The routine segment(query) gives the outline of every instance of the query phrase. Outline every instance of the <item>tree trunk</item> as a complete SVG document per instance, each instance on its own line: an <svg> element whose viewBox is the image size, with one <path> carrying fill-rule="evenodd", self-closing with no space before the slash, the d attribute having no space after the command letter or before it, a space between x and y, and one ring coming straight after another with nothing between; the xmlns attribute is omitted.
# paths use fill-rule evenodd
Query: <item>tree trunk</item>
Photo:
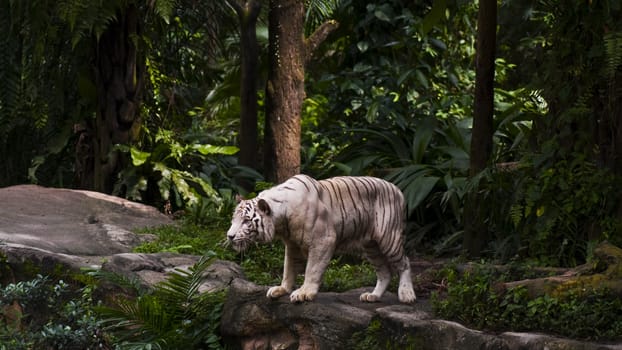
<svg viewBox="0 0 622 350"><path fill-rule="evenodd" d="M93 136L93 174L84 173L87 178L82 179L81 183L90 185L93 190L108 193L112 192L117 173L121 168L121 153L113 150L113 146L118 144L128 145L137 137L141 123L139 108L144 75L144 59L138 52L136 45L136 37L140 35L138 10L134 5L130 5L119 13L116 21L112 22L96 43L95 76L98 100L98 104Z"/></svg>
<svg viewBox="0 0 622 350"><path fill-rule="evenodd" d="M228 1L235 10L240 20L241 48L241 105L239 139L239 165L246 166L254 169L258 168L258 148L257 103L257 92L258 64L259 49L256 34L256 23L261 8L261 4L254 0L249 0L241 4L235 1ZM252 190L252 184L242 184L246 190Z"/></svg>
<svg viewBox="0 0 622 350"><path fill-rule="evenodd" d="M475 92L474 101L474 114L470 158L470 177L474 176L485 169L490 160L492 154L493 136L494 90L495 56L496 42L497 0L480 0L479 4L478 19ZM485 244L487 236L487 228L484 221L485 215L480 209L480 197L476 190L467 197L469 203L465 208L464 213L465 219L464 248L469 256L474 257L479 256Z"/></svg>
<svg viewBox="0 0 622 350"><path fill-rule="evenodd" d="M295 0L271 0L269 14L269 62L268 79L266 89L266 115L264 149L264 171L268 181L279 183L300 172L301 109L303 100L305 96L304 85L304 39L303 34L304 7L303 2Z"/></svg>

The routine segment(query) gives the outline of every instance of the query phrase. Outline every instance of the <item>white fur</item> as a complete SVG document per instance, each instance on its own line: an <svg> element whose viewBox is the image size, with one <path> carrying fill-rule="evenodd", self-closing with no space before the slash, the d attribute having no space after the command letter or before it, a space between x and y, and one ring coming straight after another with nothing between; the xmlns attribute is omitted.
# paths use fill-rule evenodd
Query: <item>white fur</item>
<svg viewBox="0 0 622 350"><path fill-rule="evenodd" d="M343 249L361 248L368 240L379 239L373 235L362 235L368 231L373 231L378 224L369 224L369 227L362 227L364 232L353 232L349 227L346 231L349 235L342 237L343 242L337 242L336 227L340 227L342 215L336 215L338 209L329 207L314 189L308 191L306 187L319 186L318 182L303 175L299 175L277 186L262 192L252 202L257 212L262 218L264 230L253 238L245 236L246 223L240 209L249 203L243 201L239 204L227 235L235 247L245 249L248 245L248 240L264 242L271 240L275 237L282 239L285 245L285 256L283 277L281 285L269 288L266 295L271 298L277 298L290 293L291 302L301 302L313 300L317 294L325 271L338 245ZM374 302L379 300L389 285L392 269L397 267L400 279L398 294L400 302L411 303L416 299L412 284L408 259L404 256L396 266L381 265L376 258L377 284L372 293L363 293L359 299L366 302ZM301 287L293 291L296 275L304 272L305 278ZM380 203L374 202L366 210L374 217L376 211L384 209ZM342 210L347 210L349 215L355 215L354 205L343 203ZM398 199L403 202L401 192ZM401 235L401 231L392 233ZM403 213L398 213L400 219Z"/></svg>

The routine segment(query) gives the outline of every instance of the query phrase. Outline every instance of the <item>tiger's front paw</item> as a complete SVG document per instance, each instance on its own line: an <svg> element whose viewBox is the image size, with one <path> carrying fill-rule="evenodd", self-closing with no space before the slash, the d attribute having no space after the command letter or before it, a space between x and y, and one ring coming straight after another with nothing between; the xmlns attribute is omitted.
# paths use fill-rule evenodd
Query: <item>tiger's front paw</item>
<svg viewBox="0 0 622 350"><path fill-rule="evenodd" d="M289 293L289 291L285 288L281 286L275 286L270 288L269 288L267 292L267 297L273 299L279 298L280 297Z"/></svg>
<svg viewBox="0 0 622 350"><path fill-rule="evenodd" d="M360 295L360 301L365 302L378 302L380 298L381 297L372 293L366 292Z"/></svg>
<svg viewBox="0 0 622 350"><path fill-rule="evenodd" d="M315 297L317 295L317 291L313 291L307 288L302 287L298 289L291 293L290 298L291 302L294 303L298 303L306 301L312 301Z"/></svg>

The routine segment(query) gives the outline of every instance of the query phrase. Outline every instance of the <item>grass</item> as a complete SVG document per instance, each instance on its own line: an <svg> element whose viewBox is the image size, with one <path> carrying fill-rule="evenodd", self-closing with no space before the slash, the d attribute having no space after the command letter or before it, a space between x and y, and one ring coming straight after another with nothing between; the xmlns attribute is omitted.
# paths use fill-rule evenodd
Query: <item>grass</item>
<svg viewBox="0 0 622 350"><path fill-rule="evenodd" d="M145 243L135 248L135 252L146 253L171 252L198 255L202 255L212 251L217 259L233 261L241 265L248 280L261 285L275 285L280 283L282 276L284 249L283 245L280 241L270 245L259 245L241 255L224 245L226 232L229 226L229 220L224 219L215 219L206 224L198 225L185 220L179 225L168 225L140 231L140 232L153 234L157 237L154 241ZM375 273L372 266L358 258L344 257L338 257L332 260L325 274L322 291L329 291L340 292L365 286L373 286L375 282ZM299 277L298 285L302 284L302 277Z"/></svg>

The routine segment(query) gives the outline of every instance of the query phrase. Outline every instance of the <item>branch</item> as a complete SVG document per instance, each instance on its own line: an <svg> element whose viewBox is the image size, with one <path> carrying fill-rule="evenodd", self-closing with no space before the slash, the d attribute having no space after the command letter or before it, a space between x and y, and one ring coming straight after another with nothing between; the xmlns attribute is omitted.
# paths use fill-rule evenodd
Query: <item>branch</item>
<svg viewBox="0 0 622 350"><path fill-rule="evenodd" d="M330 20L325 22L321 25L305 40L304 51L304 63L307 64L311 59L315 51L319 46L332 32L338 28L339 24L336 20Z"/></svg>
<svg viewBox="0 0 622 350"><path fill-rule="evenodd" d="M545 294L552 295L559 294L565 291L573 290L588 291L600 288L606 289L611 295L622 296L622 249L605 242L598 245L593 251L594 261L574 268L561 275L510 282L497 287L501 290L515 288L519 286L525 287L530 297L534 298Z"/></svg>

